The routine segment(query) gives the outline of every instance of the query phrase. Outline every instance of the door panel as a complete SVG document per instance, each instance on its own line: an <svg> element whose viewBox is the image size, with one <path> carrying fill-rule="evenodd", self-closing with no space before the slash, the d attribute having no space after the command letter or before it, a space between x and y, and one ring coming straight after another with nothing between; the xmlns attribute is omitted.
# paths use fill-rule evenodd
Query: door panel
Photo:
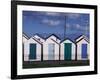
<svg viewBox="0 0 100 80"><path fill-rule="evenodd" d="M54 56L55 52L55 44L51 44L53 43L49 44L48 45L48 60L54 60L55 54Z"/></svg>
<svg viewBox="0 0 100 80"><path fill-rule="evenodd" d="M36 59L36 44L30 44L30 52L29 59Z"/></svg>
<svg viewBox="0 0 100 80"><path fill-rule="evenodd" d="M87 58L87 44L82 44L82 58Z"/></svg>
<svg viewBox="0 0 100 80"><path fill-rule="evenodd" d="M72 48L72 44L70 43L65 43L64 46L64 59L67 60L71 60Z"/></svg>

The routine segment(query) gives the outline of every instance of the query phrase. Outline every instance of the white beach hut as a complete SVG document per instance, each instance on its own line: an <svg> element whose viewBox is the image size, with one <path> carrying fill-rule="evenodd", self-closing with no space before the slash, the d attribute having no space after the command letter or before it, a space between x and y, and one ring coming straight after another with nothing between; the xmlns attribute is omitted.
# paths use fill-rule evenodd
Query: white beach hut
<svg viewBox="0 0 100 80"><path fill-rule="evenodd" d="M27 61L28 60L28 56L29 55L25 54L25 47L24 47L26 42L27 42L29 38L28 37L26 34L23 34L22 39L22 48L23 52L22 50L24 60Z"/></svg>
<svg viewBox="0 0 100 80"><path fill-rule="evenodd" d="M31 38L26 42L24 44L24 50L25 48L24 54L27 54L28 58L27 62L28 61L41 61L41 56L42 58L41 54L42 56L42 43L37 40L36 39L32 37L33 38Z"/></svg>
<svg viewBox="0 0 100 80"><path fill-rule="evenodd" d="M75 60L76 50L76 46L74 42L69 39L64 39L66 40L61 41L60 48L60 60Z"/></svg>
<svg viewBox="0 0 100 80"><path fill-rule="evenodd" d="M59 50L60 46L59 48L60 39L54 34L51 35L47 37L45 42L43 44L43 60L59 60Z"/></svg>
<svg viewBox="0 0 100 80"><path fill-rule="evenodd" d="M76 39L77 51L77 60L88 60L89 58L89 42L86 36L83 35L81 36L80 37Z"/></svg>

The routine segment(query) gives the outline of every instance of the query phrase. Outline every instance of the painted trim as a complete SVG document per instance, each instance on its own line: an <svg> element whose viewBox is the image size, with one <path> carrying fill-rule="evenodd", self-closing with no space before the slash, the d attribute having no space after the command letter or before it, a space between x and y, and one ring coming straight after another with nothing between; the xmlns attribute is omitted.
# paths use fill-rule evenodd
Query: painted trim
<svg viewBox="0 0 100 80"><path fill-rule="evenodd" d="M84 39L85 41L89 43L90 42L86 40L88 39L82 38L80 40L76 42L76 44L82 40Z"/></svg>
<svg viewBox="0 0 100 80"><path fill-rule="evenodd" d="M51 40L53 41L59 45L59 43L52 39Z"/></svg>
<svg viewBox="0 0 100 80"><path fill-rule="evenodd" d="M58 39L61 40L57 35L53 34L52 34L47 37L45 38L47 39L52 36L54 36Z"/></svg>
<svg viewBox="0 0 100 80"><path fill-rule="evenodd" d="M42 45L42 43L34 38L33 37L31 38L37 42Z"/></svg>
<svg viewBox="0 0 100 80"><path fill-rule="evenodd" d="M39 34L37 33L35 34L33 34L35 35L31 37L34 37L36 35L44 40L46 40L46 38L45 38Z"/></svg>
<svg viewBox="0 0 100 80"><path fill-rule="evenodd" d="M23 32L22 36L26 38L28 41L29 37Z"/></svg>
<svg viewBox="0 0 100 80"><path fill-rule="evenodd" d="M68 40L75 44L75 42L68 38L65 39L60 42L60 44L67 40Z"/></svg>
<svg viewBox="0 0 100 80"><path fill-rule="evenodd" d="M85 35L82 35L76 38L75 40L77 44L80 41L83 39L89 43L89 41L88 38ZM79 40L77 41L78 38ZM80 39L79 38L80 38Z"/></svg>

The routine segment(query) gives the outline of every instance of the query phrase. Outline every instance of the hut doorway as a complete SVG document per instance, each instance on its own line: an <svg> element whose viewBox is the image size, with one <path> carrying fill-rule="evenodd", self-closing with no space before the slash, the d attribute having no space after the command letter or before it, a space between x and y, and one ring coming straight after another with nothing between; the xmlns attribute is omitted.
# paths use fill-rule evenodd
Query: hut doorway
<svg viewBox="0 0 100 80"><path fill-rule="evenodd" d="M70 43L64 43L64 60L71 60L72 48L72 44Z"/></svg>
<svg viewBox="0 0 100 80"><path fill-rule="evenodd" d="M30 44L30 50L29 59L36 59L36 44Z"/></svg>
<svg viewBox="0 0 100 80"><path fill-rule="evenodd" d="M48 56L48 60L54 60L55 58L55 44L51 43L49 44L48 45L48 54L49 52Z"/></svg>

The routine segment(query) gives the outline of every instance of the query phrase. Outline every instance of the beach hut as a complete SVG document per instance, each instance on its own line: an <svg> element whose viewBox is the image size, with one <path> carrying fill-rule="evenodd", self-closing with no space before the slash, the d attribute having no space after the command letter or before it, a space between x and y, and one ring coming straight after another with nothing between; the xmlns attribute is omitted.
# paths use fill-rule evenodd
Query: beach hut
<svg viewBox="0 0 100 80"><path fill-rule="evenodd" d="M28 41L29 37L25 34L23 34L22 39L22 49L23 57L24 61L27 61L28 60L28 56L29 55L25 54L25 47L24 46L27 41Z"/></svg>
<svg viewBox="0 0 100 80"><path fill-rule="evenodd" d="M41 61L42 47L42 43L35 39L36 38L31 37L28 41L24 43L24 47L25 49L24 53L27 54L28 58L28 61Z"/></svg>
<svg viewBox="0 0 100 80"><path fill-rule="evenodd" d="M77 60L88 60L89 58L89 42L86 36L83 35L81 36L80 37L76 39L77 51Z"/></svg>
<svg viewBox="0 0 100 80"><path fill-rule="evenodd" d="M51 34L51 35L47 37L45 42L43 44L43 60L59 60L59 45L60 41L59 36L58 38L55 34Z"/></svg>
<svg viewBox="0 0 100 80"><path fill-rule="evenodd" d="M75 44L72 40L68 39L64 39L66 40L61 41L60 48L60 60L75 60L76 49L75 51L76 48L76 45Z"/></svg>

